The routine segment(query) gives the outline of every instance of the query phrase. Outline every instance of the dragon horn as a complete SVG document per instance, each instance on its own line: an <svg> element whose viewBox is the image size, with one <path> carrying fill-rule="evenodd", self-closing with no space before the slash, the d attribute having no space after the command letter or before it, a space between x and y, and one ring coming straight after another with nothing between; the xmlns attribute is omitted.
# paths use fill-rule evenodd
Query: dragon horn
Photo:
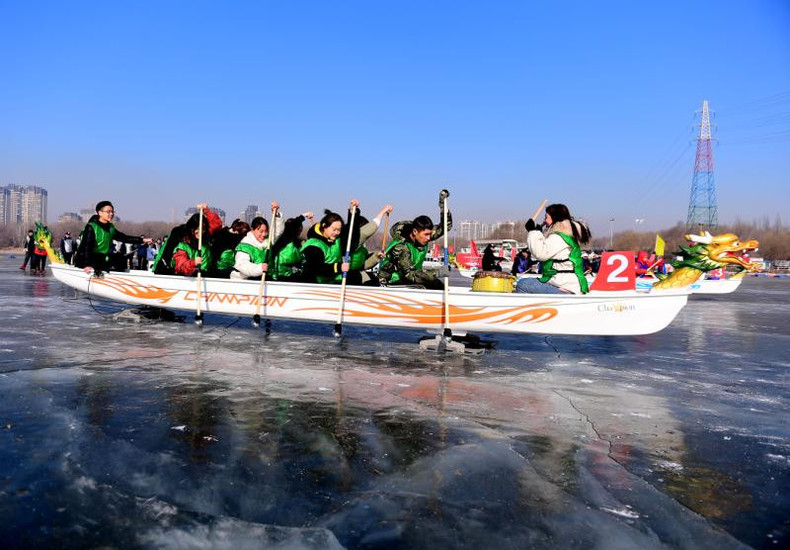
<svg viewBox="0 0 790 550"><path fill-rule="evenodd" d="M702 235L697 235L691 234L683 236L690 242L705 244L709 244L712 242L713 238L709 232L705 231Z"/></svg>

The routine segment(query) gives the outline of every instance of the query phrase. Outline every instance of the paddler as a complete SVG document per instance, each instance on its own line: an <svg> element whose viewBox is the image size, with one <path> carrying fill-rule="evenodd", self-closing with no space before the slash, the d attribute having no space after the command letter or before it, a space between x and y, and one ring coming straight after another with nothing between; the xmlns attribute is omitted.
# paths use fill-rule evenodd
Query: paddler
<svg viewBox="0 0 790 550"><path fill-rule="evenodd" d="M440 218L440 223L435 226L429 216L423 215L409 221L401 221L394 224L390 232L393 241L387 249L379 270L379 279L382 286L399 285L416 285L426 288L440 290L444 288L443 279L447 274L447 268L443 266L436 270L423 269L423 263L427 254L428 243L443 236L444 232L443 214L445 200L448 195L447 191L442 191L439 198ZM452 216L448 209L447 214L447 227L449 232L452 226Z"/></svg>
<svg viewBox="0 0 790 550"><path fill-rule="evenodd" d="M210 273L215 267L215 260L210 247L210 237L221 225L221 221L218 215L207 208L206 203L198 204L199 212L187 221L185 234L173 250L170 266L176 275L194 276L199 273ZM200 211L203 215L202 225L200 220ZM200 238L201 224L203 233Z"/></svg>
<svg viewBox="0 0 790 550"><path fill-rule="evenodd" d="M313 219L313 213L308 211L299 216L285 220L282 234L278 238L272 246L273 266L268 275L274 280L281 281L296 282L302 280L302 269L304 258L301 248L304 241L302 237L303 229L303 222L308 219L312 225Z"/></svg>
<svg viewBox="0 0 790 550"><path fill-rule="evenodd" d="M343 261L345 244L341 244L344 225L341 215L325 209L325 214L319 223L314 224L309 230L307 239L302 246L301 251L304 258L303 269L303 282L326 284L340 284L346 272L346 284L363 284L363 277L361 269L350 270L350 264ZM350 206L355 209L359 203L353 199Z"/></svg>
<svg viewBox="0 0 790 550"><path fill-rule="evenodd" d="M563 204L553 204L546 207L544 223L539 227L531 217L525 224L527 232L527 246L533 258L541 263L543 275L539 278L522 278L517 282L515 292L520 293L551 294L584 294L589 291L587 281L584 275L584 268L580 245L588 242L591 237L590 230L585 223L572 218L567 207Z"/></svg>
<svg viewBox="0 0 790 550"><path fill-rule="evenodd" d="M282 220L279 210L279 204L275 200L271 204L272 213L274 213L273 224L281 229L273 230L272 239L269 238L270 227L268 221L262 217L255 217L251 222L251 230L236 247L235 260L232 273L230 275L230 279L259 279L267 272L271 262L269 246L272 241L281 230L282 224L277 221Z"/></svg>
<svg viewBox="0 0 790 550"><path fill-rule="evenodd" d="M375 218L369 221L357 210L353 225L351 225L351 213L349 210L349 221L347 222L351 228L351 243L350 270L360 269L366 271L376 266L379 262L382 256L381 252L375 253L368 250L365 245L365 242L378 232L383 217L390 214L393 210L392 205L385 205L380 210ZM374 285L378 285L378 281L375 281Z"/></svg>
<svg viewBox="0 0 790 550"><path fill-rule="evenodd" d="M157 274L169 275L174 274L172 258L176 247L188 237L190 233L196 231L199 225L199 213L194 213L186 223L179 225L173 228L168 236L161 245L154 261L153 272ZM204 219L204 230L208 226L207 234L209 238L222 228L222 220L217 214L209 209L206 203L202 203L198 205L198 209L203 211ZM206 236L204 231L204 244L206 242Z"/></svg>

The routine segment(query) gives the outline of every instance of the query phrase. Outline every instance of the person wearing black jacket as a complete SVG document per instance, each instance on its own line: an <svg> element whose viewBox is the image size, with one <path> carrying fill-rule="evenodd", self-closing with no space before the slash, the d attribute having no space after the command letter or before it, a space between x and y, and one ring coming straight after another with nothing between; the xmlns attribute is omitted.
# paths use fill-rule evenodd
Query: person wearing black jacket
<svg viewBox="0 0 790 550"><path fill-rule="evenodd" d="M28 264L31 260L34 252L35 246L34 232L31 230L29 230L23 246L25 250L25 255L23 263L19 269L25 270Z"/></svg>
<svg viewBox="0 0 790 550"><path fill-rule="evenodd" d="M112 242L117 241L137 245L144 242L151 243L151 238L143 239L133 236L129 236L117 230L111 221L114 217L114 207L110 201L102 201L96 204L96 215L92 216L82 232L80 243L74 258L74 266L82 268L87 272L93 271L98 277L102 272L111 270L120 271L125 271L127 267L127 260L124 254L111 252Z"/></svg>

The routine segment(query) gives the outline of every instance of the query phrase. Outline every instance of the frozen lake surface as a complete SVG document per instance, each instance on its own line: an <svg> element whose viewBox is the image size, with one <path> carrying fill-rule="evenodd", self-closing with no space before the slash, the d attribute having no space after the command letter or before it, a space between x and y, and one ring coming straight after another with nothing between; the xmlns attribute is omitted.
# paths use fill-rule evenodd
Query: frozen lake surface
<svg viewBox="0 0 790 550"><path fill-rule="evenodd" d="M270 336L244 318L207 316L203 329L186 322L140 324L111 318L123 305L91 301L47 276L32 276L17 269L19 259L0 258L0 547L407 549L602 548L789 548L790 536L790 279L747 278L735 294L693 298L667 330L642 337L494 336L498 348L478 358L417 351L418 331L344 327L344 341L335 342L331 325L275 322Z"/></svg>

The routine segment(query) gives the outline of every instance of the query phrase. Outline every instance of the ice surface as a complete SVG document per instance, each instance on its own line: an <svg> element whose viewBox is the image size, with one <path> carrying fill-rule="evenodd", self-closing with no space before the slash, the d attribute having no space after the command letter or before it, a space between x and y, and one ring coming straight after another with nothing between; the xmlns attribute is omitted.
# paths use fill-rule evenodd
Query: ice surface
<svg viewBox="0 0 790 550"><path fill-rule="evenodd" d="M188 548L696 548L787 547L790 543L790 459L788 359L790 280L747 278L735 294L693 299L669 328L655 335L635 337L587 337L497 336L497 349L480 357L445 356L416 350L420 332L345 327L341 343L332 338L332 325L275 322L269 336L245 319L207 316L202 330L191 323L137 323L111 319L120 305L88 300L50 278L23 274L11 260L0 260L0 473L0 545L4 548L59 547Z"/></svg>

